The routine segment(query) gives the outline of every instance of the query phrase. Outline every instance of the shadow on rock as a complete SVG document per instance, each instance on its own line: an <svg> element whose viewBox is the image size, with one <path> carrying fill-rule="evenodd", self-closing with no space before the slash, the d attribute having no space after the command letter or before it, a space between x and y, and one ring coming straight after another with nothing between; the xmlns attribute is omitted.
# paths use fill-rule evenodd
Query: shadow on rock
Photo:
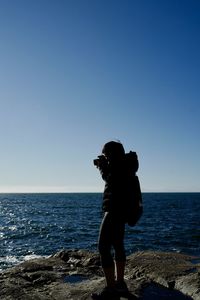
<svg viewBox="0 0 200 300"><path fill-rule="evenodd" d="M138 298L141 300L166 300L170 299L183 300L192 300L192 298L187 296L176 290L171 290L161 286L157 284L151 283L143 290L142 297Z"/></svg>

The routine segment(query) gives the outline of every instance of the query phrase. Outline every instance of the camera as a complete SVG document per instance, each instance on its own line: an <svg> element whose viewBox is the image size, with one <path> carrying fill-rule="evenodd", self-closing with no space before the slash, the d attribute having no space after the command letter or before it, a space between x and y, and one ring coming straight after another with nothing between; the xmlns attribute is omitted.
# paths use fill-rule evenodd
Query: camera
<svg viewBox="0 0 200 300"><path fill-rule="evenodd" d="M102 167L106 165L107 164L107 160L104 155L99 155L98 158L93 160L94 165L97 167Z"/></svg>

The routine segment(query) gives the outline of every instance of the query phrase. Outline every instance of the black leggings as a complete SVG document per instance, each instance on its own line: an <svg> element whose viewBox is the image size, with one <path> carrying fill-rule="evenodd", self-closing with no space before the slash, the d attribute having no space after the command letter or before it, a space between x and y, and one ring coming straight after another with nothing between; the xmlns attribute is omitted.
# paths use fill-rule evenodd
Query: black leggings
<svg viewBox="0 0 200 300"><path fill-rule="evenodd" d="M125 222L120 218L108 212L106 212L103 218L100 229L98 246L101 259L101 263L103 268L111 267L115 264L114 263L111 251L112 247L114 248L115 254L115 261L124 262L126 261L126 257L125 253L124 244Z"/></svg>

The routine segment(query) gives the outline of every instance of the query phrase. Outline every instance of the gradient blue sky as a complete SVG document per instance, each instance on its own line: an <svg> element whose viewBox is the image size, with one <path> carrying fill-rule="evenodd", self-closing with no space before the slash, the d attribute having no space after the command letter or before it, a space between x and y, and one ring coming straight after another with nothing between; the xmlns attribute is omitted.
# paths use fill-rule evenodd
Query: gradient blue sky
<svg viewBox="0 0 200 300"><path fill-rule="evenodd" d="M104 143L110 140L117 139L123 143L127 152L131 150L137 151L140 161L139 175L143 191L200 191L200 137L200 0L123 0L0 0L0 165L0 192L41 192L102 191L104 184L92 163L93 159L99 154Z"/></svg>

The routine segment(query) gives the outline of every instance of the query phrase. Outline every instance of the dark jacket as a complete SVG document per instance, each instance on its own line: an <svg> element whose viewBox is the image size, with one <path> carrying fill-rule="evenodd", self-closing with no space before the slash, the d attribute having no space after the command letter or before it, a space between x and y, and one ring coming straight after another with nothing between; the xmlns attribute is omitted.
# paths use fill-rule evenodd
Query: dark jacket
<svg viewBox="0 0 200 300"><path fill-rule="evenodd" d="M103 196L103 203L102 208L104 212L111 212L115 214L125 215L127 211L127 204L133 196L134 188L133 181L134 183L134 177L138 169L139 165L136 152L131 152L124 155L124 157L112 163L111 162L103 166L100 170L102 177L105 182L105 186Z"/></svg>

